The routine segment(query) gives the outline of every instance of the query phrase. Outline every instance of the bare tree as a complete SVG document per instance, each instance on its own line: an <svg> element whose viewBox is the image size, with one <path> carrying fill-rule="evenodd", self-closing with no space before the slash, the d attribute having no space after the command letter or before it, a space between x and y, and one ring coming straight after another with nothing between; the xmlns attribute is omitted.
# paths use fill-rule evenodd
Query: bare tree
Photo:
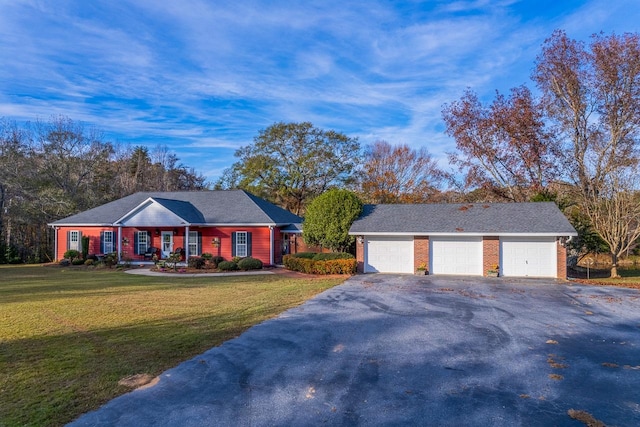
<svg viewBox="0 0 640 427"><path fill-rule="evenodd" d="M594 35L588 48L583 43L570 39L563 31L557 31L544 43L542 53L538 58L533 77L543 94L543 102L548 115L554 122L557 130L565 142L565 163L568 168L566 175L579 187L584 209L591 220L594 228L610 246L613 266L611 274L617 277L617 259L622 252L619 248L628 248L637 241L640 225L637 220L637 201L634 196L638 180L629 178L637 174L638 156L638 132L640 128L640 37L636 33L619 36L598 34Z"/></svg>
<svg viewBox="0 0 640 427"><path fill-rule="evenodd" d="M432 201L439 196L440 192L439 188L443 181L443 174L425 147L415 151L404 144L393 146L385 141L378 141L365 149L365 158L360 179L360 189L365 199L372 203L422 203Z"/></svg>

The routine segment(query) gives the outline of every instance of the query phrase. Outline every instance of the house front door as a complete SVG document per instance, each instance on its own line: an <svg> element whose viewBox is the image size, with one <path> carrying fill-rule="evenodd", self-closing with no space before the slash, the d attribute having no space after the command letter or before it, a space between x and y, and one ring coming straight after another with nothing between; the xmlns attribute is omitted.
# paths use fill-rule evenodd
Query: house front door
<svg viewBox="0 0 640 427"><path fill-rule="evenodd" d="M162 242L161 251L162 257L163 259L168 258L173 250L173 232L169 231L162 231Z"/></svg>

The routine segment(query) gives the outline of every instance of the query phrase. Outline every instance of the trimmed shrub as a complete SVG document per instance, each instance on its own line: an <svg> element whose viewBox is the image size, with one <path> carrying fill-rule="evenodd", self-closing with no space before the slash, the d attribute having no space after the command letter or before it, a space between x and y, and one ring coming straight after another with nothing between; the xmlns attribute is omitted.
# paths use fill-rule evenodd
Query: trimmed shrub
<svg viewBox="0 0 640 427"><path fill-rule="evenodd" d="M238 264L232 261L221 261L217 266L218 269L222 271L231 271L238 270Z"/></svg>
<svg viewBox="0 0 640 427"><path fill-rule="evenodd" d="M263 264L261 260L255 258L249 257L248 257L241 259L238 263L238 267L242 270L254 270L261 269L263 268Z"/></svg>
<svg viewBox="0 0 640 427"><path fill-rule="evenodd" d="M69 260L72 264L75 258L76 259L80 256L80 252L76 250L70 249L72 250L68 250L63 254L64 258L69 259Z"/></svg>
<svg viewBox="0 0 640 427"><path fill-rule="evenodd" d="M355 257L351 254L343 252L334 252L330 253L320 253L316 254L313 258L313 260L318 261L334 260L341 259L354 259Z"/></svg>
<svg viewBox="0 0 640 427"><path fill-rule="evenodd" d="M89 266L93 265L94 264L94 260L92 259L87 259L84 261L84 265Z"/></svg>
<svg viewBox="0 0 640 427"><path fill-rule="evenodd" d="M189 257L188 263L188 267L197 269L201 269L204 268L205 264L205 260L204 258L192 256L193 257Z"/></svg>
<svg viewBox="0 0 640 427"><path fill-rule="evenodd" d="M84 264L85 261L81 259L76 259L72 261L71 264L75 266L81 265L85 265Z"/></svg>
<svg viewBox="0 0 640 427"><path fill-rule="evenodd" d="M283 264L288 269L308 274L355 274L357 265L357 261L354 259L336 259L332 260L318 261L311 259L297 257L289 255L285 255L283 258Z"/></svg>
<svg viewBox="0 0 640 427"><path fill-rule="evenodd" d="M299 252L301 253L297 253L290 256L293 256L299 258L309 259L313 259L319 253L313 252Z"/></svg>
<svg viewBox="0 0 640 427"><path fill-rule="evenodd" d="M225 261L223 257L221 256L213 256L211 259L211 263L213 264L214 268L218 268L217 267L221 262Z"/></svg>

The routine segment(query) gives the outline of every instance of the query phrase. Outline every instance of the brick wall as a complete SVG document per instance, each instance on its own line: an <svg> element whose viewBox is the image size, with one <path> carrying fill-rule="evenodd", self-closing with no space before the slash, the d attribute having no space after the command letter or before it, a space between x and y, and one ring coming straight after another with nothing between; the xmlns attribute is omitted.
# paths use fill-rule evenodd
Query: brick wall
<svg viewBox="0 0 640 427"><path fill-rule="evenodd" d="M499 265L500 257L500 244L499 237L495 236L483 236L483 275L486 276L488 270L494 269L496 265Z"/></svg>
<svg viewBox="0 0 640 427"><path fill-rule="evenodd" d="M356 250L357 272L359 273L363 273L364 271L364 239L362 239L362 243L358 237L356 240Z"/></svg>
<svg viewBox="0 0 640 427"><path fill-rule="evenodd" d="M426 265L428 271L430 270L429 257L429 236L414 236L414 271L422 264Z"/></svg>
<svg viewBox="0 0 640 427"><path fill-rule="evenodd" d="M565 280L567 277L567 256L566 247L565 247L557 241L556 243L557 253L557 278Z"/></svg>

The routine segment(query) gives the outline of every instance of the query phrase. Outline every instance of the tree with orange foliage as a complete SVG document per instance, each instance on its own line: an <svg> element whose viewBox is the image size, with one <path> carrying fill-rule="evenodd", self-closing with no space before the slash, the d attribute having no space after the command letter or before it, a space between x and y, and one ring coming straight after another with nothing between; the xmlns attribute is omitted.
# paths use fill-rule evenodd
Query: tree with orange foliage
<svg viewBox="0 0 640 427"><path fill-rule="evenodd" d="M460 100L443 106L443 118L447 128L446 132L455 139L458 151L449 155L451 164L458 166L459 170L465 173L465 188L479 187L488 189L500 199L515 201L528 201L533 194L543 191L546 187L557 175L557 154L553 137L545 125L542 109L524 85L513 89L508 97L498 93L494 101L488 106L482 104L475 93L468 88Z"/></svg>

